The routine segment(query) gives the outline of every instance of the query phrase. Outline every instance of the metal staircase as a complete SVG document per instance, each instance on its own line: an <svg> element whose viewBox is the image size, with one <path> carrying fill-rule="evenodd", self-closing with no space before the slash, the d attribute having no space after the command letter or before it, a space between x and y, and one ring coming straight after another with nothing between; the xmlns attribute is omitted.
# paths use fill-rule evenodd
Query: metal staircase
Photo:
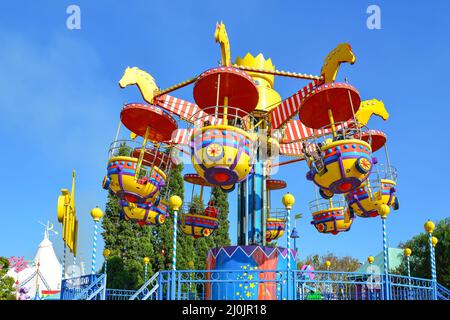
<svg viewBox="0 0 450 320"><path fill-rule="evenodd" d="M61 293L61 300L105 300L106 296L106 278L105 274L97 274L93 275L89 275L78 277L66 279L63 280L62 288ZM84 282L87 285L83 285Z"/></svg>
<svg viewBox="0 0 450 320"><path fill-rule="evenodd" d="M88 287L74 295L74 296L72 300L105 300L106 290L106 277L104 274L100 274Z"/></svg>
<svg viewBox="0 0 450 320"><path fill-rule="evenodd" d="M172 271L157 272L136 291L130 290L122 290L106 289L106 276L102 274L89 275L76 278L66 279L61 299L66 300L146 300L159 300L164 298L164 296L168 299L185 299L189 296L189 292L185 297L184 292L175 292L175 296L171 296L172 291L197 285L204 288L204 281L205 277L200 277L199 279L183 277L180 274L173 279L183 282L184 286L179 283L173 284L170 275ZM298 299L302 300L308 297L307 291L314 293L318 291L317 286L324 283L329 286L329 280L319 278L310 283L298 282L296 286L297 293L294 299ZM427 281L427 284L413 283L414 291L418 300L425 300L432 299L429 293L431 289L429 285L430 280L424 279L413 279L419 281ZM450 290L438 283L436 284L437 294L437 299L442 300L450 300ZM408 299L408 294L405 295L403 291L409 288L410 284L397 284L396 290L399 299ZM366 282L353 282L346 280L345 282L347 286L345 290L355 289L355 287ZM326 299L347 299L355 292L348 296L342 293L341 297L335 296L331 296ZM344 283L344 281L334 280L334 284ZM171 289L172 285L176 285L178 289ZM84 281L86 277L90 279L90 282ZM180 273L186 271L174 271ZM376 300L382 299L377 296ZM83 282L87 284L84 287ZM351 274L356 275L362 276L359 274Z"/></svg>
<svg viewBox="0 0 450 320"><path fill-rule="evenodd" d="M145 284L132 295L129 300L157 300L157 291L159 287L159 272L156 272L150 279L145 282Z"/></svg>
<svg viewBox="0 0 450 320"><path fill-rule="evenodd" d="M438 283L437 284L437 294L438 300L450 300L450 290Z"/></svg>

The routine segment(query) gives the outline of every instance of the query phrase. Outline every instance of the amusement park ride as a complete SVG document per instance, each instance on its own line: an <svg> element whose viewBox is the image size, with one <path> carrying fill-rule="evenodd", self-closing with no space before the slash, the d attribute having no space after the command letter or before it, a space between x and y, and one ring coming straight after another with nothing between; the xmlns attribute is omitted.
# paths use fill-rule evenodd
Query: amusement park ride
<svg viewBox="0 0 450 320"><path fill-rule="evenodd" d="M389 116L382 102L375 99L362 101L358 90L347 82L335 82L341 63L355 64L356 58L349 44L339 44L326 58L319 76L276 70L271 59L265 59L261 53L255 56L249 53L232 63L230 46L224 23L217 23L214 37L221 47L221 64L204 71L199 75L163 90L159 89L153 77L137 67L127 68L119 82L121 89L136 84L147 103L127 103L121 111L119 127L115 139L110 148L106 175L103 181L103 187L118 196L123 218L142 225L162 225L169 214L169 179L171 169L179 163L179 151L188 154L196 172L184 175L185 182L201 187L201 199L204 187L219 187L226 193L237 189L238 200L237 246L212 249L207 258L208 270L236 270L247 266L270 270L288 269L296 254L287 244L287 248L266 245L285 235L290 236L290 209L295 200L289 193L282 199L286 209L274 209L271 205L271 191L287 188L287 182L270 178L275 167L306 161L306 180L311 181L316 191L316 197L310 204L313 226L321 233L337 234L349 230L355 217L386 217L392 207L395 211L400 207L396 194L396 170L390 166L385 135L382 131L368 129L367 124L373 113L387 120ZM218 213L212 200L204 211L193 209L181 213L177 222L184 234L197 238L210 236L218 226ZM275 75L311 81L293 95L283 100L275 89ZM168 94L193 83L193 96L195 104ZM121 124L130 131L130 140L118 140ZM386 164L379 164L377 152L384 147ZM281 298L268 287L265 297ZM211 297L219 298L219 289L211 288ZM290 160L278 161L279 156Z"/></svg>
<svg viewBox="0 0 450 320"><path fill-rule="evenodd" d="M209 69L197 76L163 90L159 89L151 75L137 67L127 68L119 83L121 88L136 84L147 103L131 103L124 106L120 115L121 122L131 133L131 139L127 141L116 139L111 146L107 173L102 186L119 196L124 218L142 224L163 224L168 214L168 196L171 191L165 189L171 168L179 161L177 154L179 150L189 154L196 173L186 174L184 180L202 188L216 186L229 193L237 187L239 196L238 213L238 245L263 245L282 236L285 230L286 215L272 215L269 192L287 187L286 181L269 178L277 155L294 158L274 165L280 166L303 160L308 164L306 179L312 182L320 195L311 204L314 225L319 232L336 234L349 229L355 214L361 217L374 217L389 211L390 207L398 210L399 202L395 195L396 171L390 166L386 145L386 134L377 130L369 130L366 126L372 113L387 120L389 116L382 101L374 100L362 101L356 88L346 82L335 82L340 63L353 63L357 60L349 44L340 44L326 57L320 76L316 76L276 70L270 58L266 60L261 53L255 57L249 53L232 64L229 42L224 23L216 25L215 39L220 45L222 57L220 66ZM188 213L179 222L186 233L197 237L210 235L217 226L217 219L202 213ZM292 96L283 100L274 87L274 75L313 80ZM171 96L167 94L193 83L193 96L196 104ZM380 165L373 153L385 146L387 165ZM180 122L186 122L189 128L178 128Z"/></svg>

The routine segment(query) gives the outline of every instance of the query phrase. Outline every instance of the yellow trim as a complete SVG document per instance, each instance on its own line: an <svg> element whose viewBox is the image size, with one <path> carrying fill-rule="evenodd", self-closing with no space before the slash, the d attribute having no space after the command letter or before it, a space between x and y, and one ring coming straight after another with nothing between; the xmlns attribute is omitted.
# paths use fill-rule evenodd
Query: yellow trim
<svg viewBox="0 0 450 320"><path fill-rule="evenodd" d="M125 156L116 156L118 157L114 157L110 158L108 162L117 161L126 161L137 162L138 159L136 158Z"/></svg>
<svg viewBox="0 0 450 320"><path fill-rule="evenodd" d="M365 141L354 139L344 139L346 140L341 140L330 143L322 146L321 150L324 151L329 148L330 148L344 144L359 144L368 147L371 151L371 146L367 143Z"/></svg>
<svg viewBox="0 0 450 320"><path fill-rule="evenodd" d="M319 214L321 214L325 212L340 211L344 211L344 207L335 207L328 209L319 211L312 213L313 217Z"/></svg>
<svg viewBox="0 0 450 320"><path fill-rule="evenodd" d="M188 213L184 215L194 217L205 219L207 220L218 221L218 219L217 218L213 218L208 216L195 214L190 214Z"/></svg>
<svg viewBox="0 0 450 320"><path fill-rule="evenodd" d="M238 132L250 138L254 138L252 137L252 133L247 132L239 128L227 125L213 125L209 126L203 127L201 129L203 134L204 131L211 130L228 130ZM195 129L194 132L195 133L197 129Z"/></svg>
<svg viewBox="0 0 450 320"><path fill-rule="evenodd" d="M286 219L274 218L267 218L266 222L286 222Z"/></svg>
<svg viewBox="0 0 450 320"><path fill-rule="evenodd" d="M124 156L118 156L109 159L108 163L115 161L124 161L133 162L137 163L138 159L136 158ZM153 170L158 171L156 172L162 176L165 181L167 178L166 174L158 167L157 166L153 166Z"/></svg>
<svg viewBox="0 0 450 320"><path fill-rule="evenodd" d="M396 182L392 180L388 179L380 179L381 183L392 184L395 186L396 186Z"/></svg>
<svg viewBox="0 0 450 320"><path fill-rule="evenodd" d="M157 171L159 175L160 174L163 178L165 181L167 177L166 175L159 167L153 166L153 170Z"/></svg>

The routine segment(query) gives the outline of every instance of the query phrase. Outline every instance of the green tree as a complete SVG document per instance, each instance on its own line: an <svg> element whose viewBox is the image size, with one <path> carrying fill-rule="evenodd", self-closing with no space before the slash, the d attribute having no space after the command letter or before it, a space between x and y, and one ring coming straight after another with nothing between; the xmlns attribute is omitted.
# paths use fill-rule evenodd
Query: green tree
<svg viewBox="0 0 450 320"><path fill-rule="evenodd" d="M356 271L360 264L358 260L354 258L349 256L339 257L331 253L326 254L321 256L317 254L312 255L308 256L305 260L297 263L297 269L300 270L303 265L308 264L313 266L315 270L325 271L327 270L326 261L330 261L331 263L329 269L331 271L336 271L351 272ZM339 285L336 283L329 285L322 283L315 286L318 290L317 294L312 294L308 296L307 300L312 300L321 299L320 293L329 292L339 292ZM322 277L327 277L333 281L341 281L342 277L338 274L334 273L324 274L323 273Z"/></svg>
<svg viewBox="0 0 450 320"><path fill-rule="evenodd" d="M155 249L155 256L153 257L157 263L157 270L168 270L172 268L173 240L173 210L169 209L169 216L164 224L154 229L153 245ZM192 260L195 254L192 239L183 235L182 231L178 227L177 240L177 269L181 270L188 269L188 262ZM166 188L163 192L168 192L172 195L179 195L184 202L184 183L182 173L183 169L183 165L179 164L172 169L168 178L168 184ZM180 216L183 212L183 208L181 208L178 214Z"/></svg>
<svg viewBox="0 0 450 320"><path fill-rule="evenodd" d="M448 288L450 288L450 218L445 218L437 223L433 236L437 237L439 242L437 244L435 248L436 265L437 273L437 281ZM424 232L399 245L402 248L409 248L413 251L410 260L411 274L413 277L426 278L431 278L430 253L428 235ZM407 275L407 266L406 259L403 259L402 263L396 271L396 273Z"/></svg>
<svg viewBox="0 0 450 320"><path fill-rule="evenodd" d="M219 219L219 227L212 235L213 240L216 247L220 247L229 246L231 243L229 233L229 222L228 218L229 214L229 209L228 194L224 192L218 187L213 187L211 194L215 201L215 205L219 212L218 221Z"/></svg>
<svg viewBox="0 0 450 320"><path fill-rule="evenodd" d="M105 247L111 250L108 267L108 288L135 289L144 284L143 273L144 268L143 257L146 256L150 258L148 269L149 276L160 270L170 270L172 266L173 226L173 211L169 209L169 216L164 224L160 226L147 226L141 227L128 221L121 221L120 216L120 208L117 197L111 191L108 196L103 223ZM219 217L219 228L210 237L196 239L186 235L178 227L177 242L177 269L184 270L191 268L190 262L194 263L194 269L204 269L206 265L206 256L209 249L218 246L225 246L230 244L228 232L229 227L228 214L228 195L224 193L218 188L214 188L212 193L216 201L216 205L221 213ZM184 200L183 164L173 167L168 176L168 184L161 193L167 192L171 195L178 195ZM129 155L131 150L122 144L119 149L119 155ZM192 200L199 202L198 197ZM179 214L184 212L181 208Z"/></svg>
<svg viewBox="0 0 450 320"><path fill-rule="evenodd" d="M219 187L213 187L211 194L211 198L214 198L215 206L219 212L218 218L219 222L218 230L217 228L210 237L201 237L193 240L194 243L195 255L193 255L194 268L200 270L206 269L206 261L207 255L210 249L217 247L230 246L229 229L229 224L228 215L229 211L228 202L228 194L224 193ZM206 204L201 201L198 195L195 195L192 199L189 210L193 205L197 212L203 212Z"/></svg>
<svg viewBox="0 0 450 320"><path fill-rule="evenodd" d="M111 250L111 254L108 260L108 288L133 289L138 289L144 282L144 268L143 257L147 256L149 257L154 256L154 249L152 243L153 234L151 226L140 226L129 221L120 220L120 207L118 203L118 198L111 192L108 196L108 201L106 205L105 216L103 220L103 236L105 243L105 247ZM151 260L148 266L149 273L153 273L153 261Z"/></svg>
<svg viewBox="0 0 450 320"><path fill-rule="evenodd" d="M118 203L119 199L110 190L109 192L106 205L104 218L102 222L103 231L102 235L105 243L105 247L112 251L108 260L108 278L107 285L109 288L132 289L138 289L144 282L144 267L143 258L146 256L151 257L155 256L155 250L153 246L153 238L154 236L153 227L149 226L140 226L129 221L122 220L120 216L121 209ZM123 144L118 147L118 155L123 156L129 156L131 149ZM151 275L155 268L155 261L151 259L147 269Z"/></svg>
<svg viewBox="0 0 450 320"><path fill-rule="evenodd" d="M213 240L212 235L208 237L202 237L195 239L192 237L189 238L193 239L193 243L195 254L193 258L192 262L194 262L194 269L201 270L205 269L206 265L206 259L207 253L209 249L215 246L214 240ZM205 207L203 203L198 195L194 195L193 200L192 198L189 208L189 212L194 207L194 212L198 213L202 213L204 211Z"/></svg>
<svg viewBox="0 0 450 320"><path fill-rule="evenodd" d="M0 257L0 300L16 300L14 284L14 278L10 277L11 276L6 276L9 267L9 263L8 259L4 257Z"/></svg>
<svg viewBox="0 0 450 320"><path fill-rule="evenodd" d="M315 270L327 270L326 261L330 261L331 263L329 271L336 271L351 272L355 271L359 268L361 264L358 260L354 258L349 256L339 257L331 253L326 254L321 256L317 254L313 255L309 255L304 261L299 261L297 264L297 268L300 269L303 265L308 264L312 265Z"/></svg>

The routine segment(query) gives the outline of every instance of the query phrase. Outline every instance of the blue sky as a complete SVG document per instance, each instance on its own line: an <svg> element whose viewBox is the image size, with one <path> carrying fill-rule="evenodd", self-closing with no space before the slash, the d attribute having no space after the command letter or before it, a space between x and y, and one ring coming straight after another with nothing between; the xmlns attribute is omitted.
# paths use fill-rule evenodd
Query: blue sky
<svg viewBox="0 0 450 320"><path fill-rule="evenodd" d="M89 268L93 225L88 211L96 205L104 206L106 192L100 187L107 160L107 149L114 136L122 103L142 100L136 88L120 90L117 84L126 66L137 66L151 73L162 88L188 78L216 65L221 53L213 38L215 22L222 20L226 23L233 57L262 52L280 69L317 74L327 53L341 42L350 42L358 59L354 66L342 66L339 78L346 76L359 90L363 99L377 98L383 100L391 115L388 123L374 118L369 126L385 131L388 137L391 162L399 170L398 193L402 209L390 214L388 221L389 242L393 246L422 231L426 219L438 220L447 217L450 173L447 166L450 99L448 94L450 5L447 1L431 3L403 1L347 1L343 4L335 1L229 1L225 4L218 1L98 1L20 1L4 3L0 15L0 132L4 167L0 189L0 256L22 255L31 259L42 236L42 229L37 220L56 222L56 200L61 188L70 186L72 168L77 170L76 204L80 225L80 256ZM304 179L307 168L303 162L282 168L275 177L288 180L288 190L296 196L295 213L303 212L305 217L296 223L301 235L298 244L302 258L309 254L331 252L363 259L382 250L380 219L356 219L351 231L337 236L319 234L311 225L307 203L314 198L313 186ZM368 30L366 9L372 3L381 7L382 30ZM305 81L277 78L275 87L285 97L304 86ZM66 9L72 3L81 7L81 30L68 30ZM234 194L230 197L231 221L235 221L236 199ZM192 100L191 87L178 92L180 97ZM281 206L282 191L273 195L273 207ZM58 254L63 253L59 235L52 238ZM236 231L231 228L233 240Z"/></svg>

